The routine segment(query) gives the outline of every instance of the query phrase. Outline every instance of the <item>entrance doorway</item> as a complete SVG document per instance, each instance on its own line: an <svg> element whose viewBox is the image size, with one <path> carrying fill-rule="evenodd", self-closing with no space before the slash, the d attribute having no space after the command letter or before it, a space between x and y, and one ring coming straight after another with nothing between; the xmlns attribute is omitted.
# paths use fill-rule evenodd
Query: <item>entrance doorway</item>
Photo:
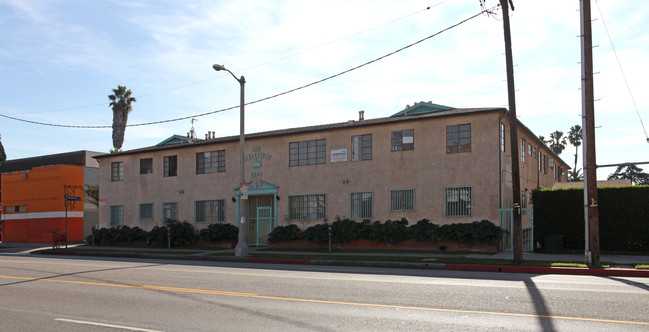
<svg viewBox="0 0 649 332"><path fill-rule="evenodd" d="M256 246L263 246L268 245L268 237L273 228L274 223L274 195L261 195L257 196L250 196L248 200L248 239L249 245Z"/></svg>

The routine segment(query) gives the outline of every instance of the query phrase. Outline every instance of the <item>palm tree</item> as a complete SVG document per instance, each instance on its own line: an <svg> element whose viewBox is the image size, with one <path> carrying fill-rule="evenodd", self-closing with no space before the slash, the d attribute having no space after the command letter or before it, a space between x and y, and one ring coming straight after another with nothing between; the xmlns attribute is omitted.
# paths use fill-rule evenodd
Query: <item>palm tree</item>
<svg viewBox="0 0 649 332"><path fill-rule="evenodd" d="M115 151L119 151L121 148L124 140L125 130L129 114L132 110L131 102L136 102L136 98L131 97L131 90L119 84L117 88L112 90L114 94L107 96L111 101L109 106L111 106L113 111L112 138Z"/></svg>
<svg viewBox="0 0 649 332"><path fill-rule="evenodd" d="M3 164L6 159L6 154L3 146L1 140L1 135L0 137L0 167Z"/></svg>
<svg viewBox="0 0 649 332"><path fill-rule="evenodd" d="M558 130L550 134L550 148L555 154L559 155L565 148L567 143L565 137L563 137L563 132Z"/></svg>
<svg viewBox="0 0 649 332"><path fill-rule="evenodd" d="M630 179L633 184L644 185L649 185L649 174L644 173L642 169L633 164L625 164L617 167L616 171L608 176L608 180Z"/></svg>
<svg viewBox="0 0 649 332"><path fill-rule="evenodd" d="M575 147L574 163L575 165L573 169L573 175L577 171L578 149L581 144L582 138L582 129L580 125L575 125L570 128L569 134L568 132L568 139L571 145ZM578 179L577 178L573 176L573 181L578 181Z"/></svg>

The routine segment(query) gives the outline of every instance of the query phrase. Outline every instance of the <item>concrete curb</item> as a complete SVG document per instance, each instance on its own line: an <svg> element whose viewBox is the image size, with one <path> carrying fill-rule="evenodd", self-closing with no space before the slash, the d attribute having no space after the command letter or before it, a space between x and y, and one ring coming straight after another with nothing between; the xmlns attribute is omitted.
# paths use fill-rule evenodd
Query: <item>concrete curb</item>
<svg viewBox="0 0 649 332"><path fill-rule="evenodd" d="M49 250L33 251L32 254L78 256L112 257L156 259L171 259L197 261L249 262L254 263L310 265L343 266L350 266L384 268L423 269L478 272L495 272L541 274L558 274L604 276L633 277L649 277L649 270L643 270L616 268L579 268L557 267L544 267L522 266L462 264L428 263L396 262L368 261L357 261L314 259L272 258L219 256L202 256L192 255L170 254L118 253L114 252L108 253L77 251Z"/></svg>

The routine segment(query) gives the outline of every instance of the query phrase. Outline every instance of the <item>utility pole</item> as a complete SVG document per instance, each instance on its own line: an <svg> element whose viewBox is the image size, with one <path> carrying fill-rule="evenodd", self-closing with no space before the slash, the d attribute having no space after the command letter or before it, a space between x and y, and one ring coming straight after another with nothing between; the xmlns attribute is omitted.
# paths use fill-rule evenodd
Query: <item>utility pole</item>
<svg viewBox="0 0 649 332"><path fill-rule="evenodd" d="M511 155L512 161L512 183L513 215L513 231L514 263L518 264L523 261L522 242L522 227L520 198L521 198L520 182L519 157L517 128L518 122L516 112L512 49L509 19L509 5L514 10L513 3L509 0L500 0L503 16L507 79L510 122Z"/></svg>
<svg viewBox="0 0 649 332"><path fill-rule="evenodd" d="M580 0L581 45L582 93L582 125L584 184L585 254L585 259L588 266L600 266L599 226L596 163L595 146L595 137L593 71L592 44L591 13L590 0Z"/></svg>

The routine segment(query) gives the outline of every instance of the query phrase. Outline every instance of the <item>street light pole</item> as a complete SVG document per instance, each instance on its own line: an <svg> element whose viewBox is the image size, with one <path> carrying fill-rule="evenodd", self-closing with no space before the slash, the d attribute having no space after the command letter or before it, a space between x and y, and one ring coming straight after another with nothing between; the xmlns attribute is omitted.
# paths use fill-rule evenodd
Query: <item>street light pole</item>
<svg viewBox="0 0 649 332"><path fill-rule="evenodd" d="M238 78L229 70L222 65L214 64L213 67L216 71L220 71L224 70L230 73L240 84L240 140L240 167L239 171L240 179L239 195L238 200L238 207L241 217L239 225L238 238L238 243L235 249L235 256L248 256L248 247L245 226L245 222L247 215L247 211L245 202L247 198L244 194L244 190L247 191L247 184L245 181L245 171L244 167L245 159L245 148L244 123L245 113L244 109L245 101L245 84L246 82L244 76Z"/></svg>

